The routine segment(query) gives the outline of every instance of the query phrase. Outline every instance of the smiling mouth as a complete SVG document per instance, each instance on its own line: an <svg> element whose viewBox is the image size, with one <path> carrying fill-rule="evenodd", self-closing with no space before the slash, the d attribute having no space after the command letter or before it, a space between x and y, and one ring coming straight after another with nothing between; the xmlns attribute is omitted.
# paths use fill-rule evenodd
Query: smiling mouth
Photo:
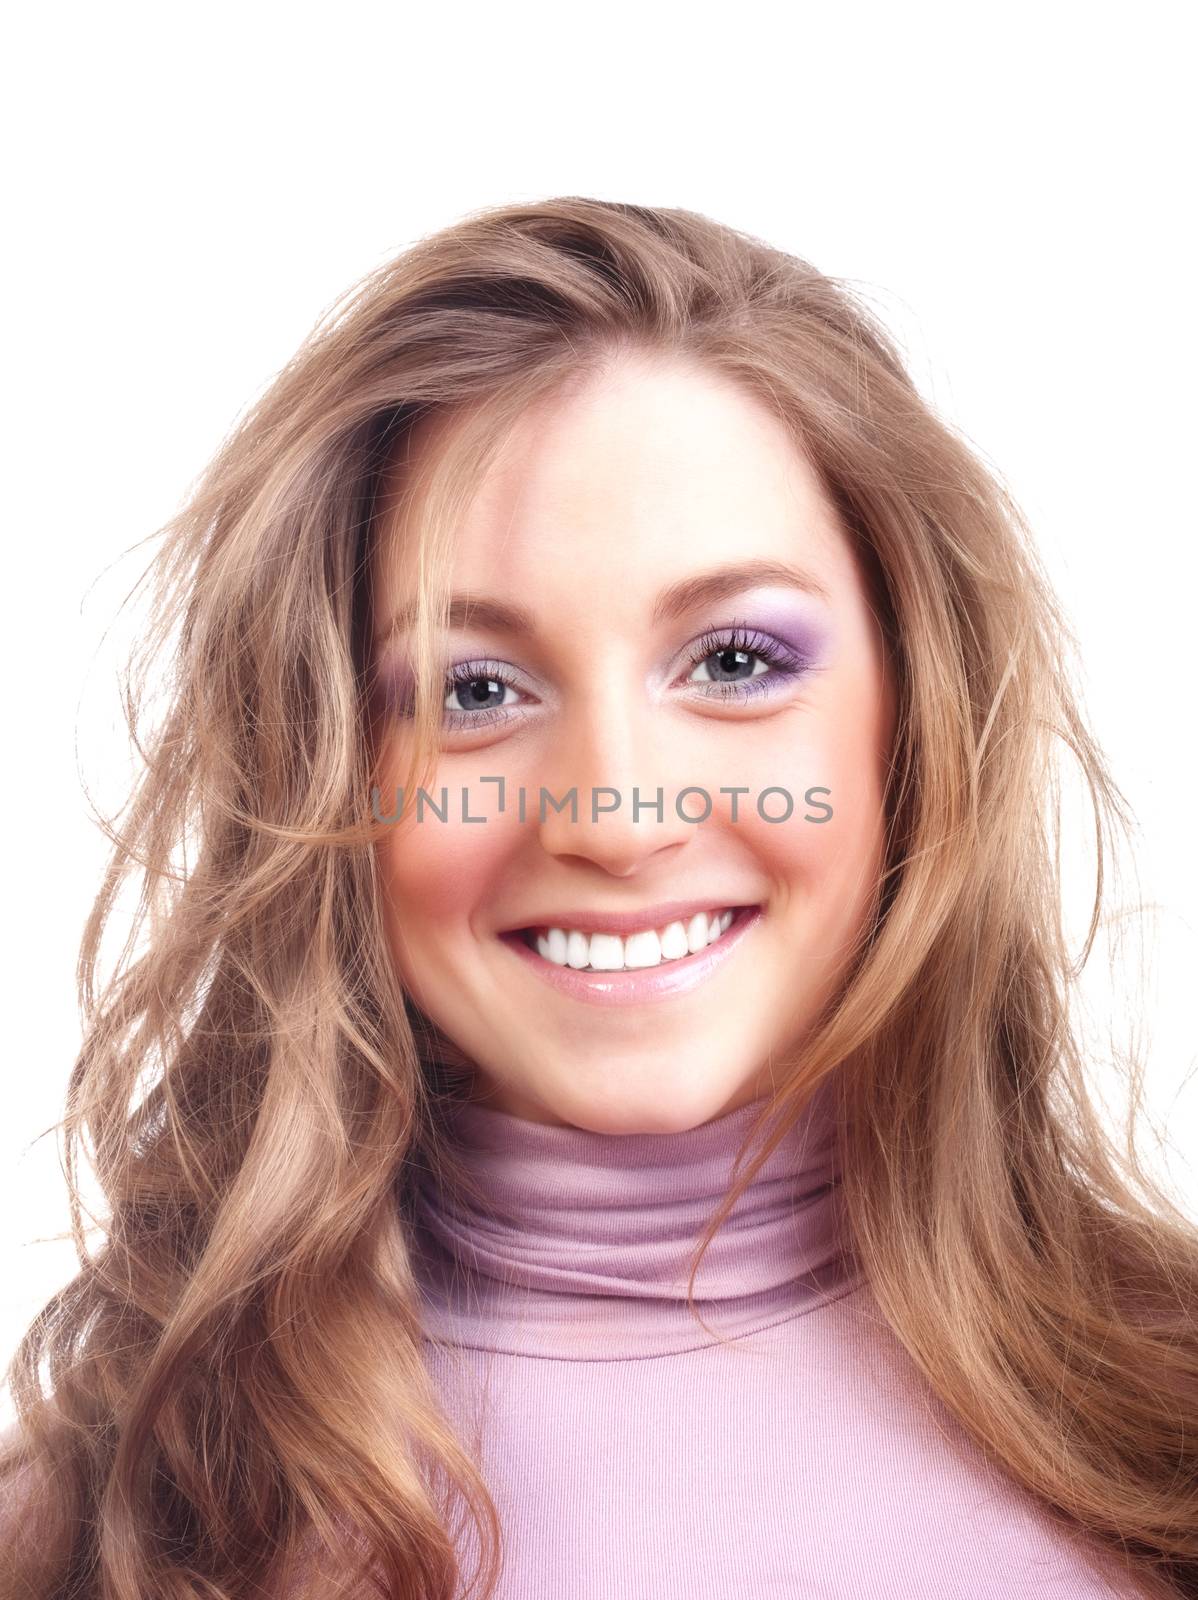
<svg viewBox="0 0 1198 1600"><path fill-rule="evenodd" d="M659 929L648 929L626 936L564 928L534 927L515 930L499 936L508 942L518 942L547 965L583 974L613 974L685 967L712 946L720 943L734 926L761 908L756 905L716 908L685 920L672 922Z"/></svg>

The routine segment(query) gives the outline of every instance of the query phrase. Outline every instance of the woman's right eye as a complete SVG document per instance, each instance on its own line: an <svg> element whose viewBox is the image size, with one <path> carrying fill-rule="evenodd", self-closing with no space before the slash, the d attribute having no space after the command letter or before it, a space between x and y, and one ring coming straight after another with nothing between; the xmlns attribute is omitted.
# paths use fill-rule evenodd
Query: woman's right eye
<svg viewBox="0 0 1198 1600"><path fill-rule="evenodd" d="M478 726L502 719L504 714L516 701L504 698L509 694L518 695L518 691L498 666L483 666L469 664L454 669L449 675L443 708L449 713L448 726L457 728Z"/></svg>

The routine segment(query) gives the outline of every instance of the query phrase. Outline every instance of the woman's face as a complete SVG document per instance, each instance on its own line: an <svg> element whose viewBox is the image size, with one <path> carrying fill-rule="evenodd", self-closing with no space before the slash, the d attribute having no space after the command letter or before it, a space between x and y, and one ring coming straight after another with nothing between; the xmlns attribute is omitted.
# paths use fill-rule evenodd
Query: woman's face
<svg viewBox="0 0 1198 1600"><path fill-rule="evenodd" d="M728 382L688 363L626 359L615 373L530 410L472 505L455 545L452 590L473 602L440 641L446 685L442 750L428 793L447 820L406 793L401 817L380 843L390 946L409 995L476 1066L475 1096L523 1118L605 1132L678 1131L699 1125L770 1092L839 979L869 913L883 859L883 785L895 713L879 629L851 548L817 480L773 414ZM401 712L410 689L404 629L392 623L415 592L409 547L393 527L382 537L373 626L385 693L379 815L393 815L412 733ZM445 419L430 418L410 443L409 465ZM706 913L736 911L732 924L715 939Z"/></svg>

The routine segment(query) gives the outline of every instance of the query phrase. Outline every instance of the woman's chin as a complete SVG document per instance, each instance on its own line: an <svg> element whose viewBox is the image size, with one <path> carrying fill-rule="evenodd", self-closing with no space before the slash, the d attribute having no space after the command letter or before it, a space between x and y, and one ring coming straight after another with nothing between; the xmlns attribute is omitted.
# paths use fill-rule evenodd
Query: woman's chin
<svg viewBox="0 0 1198 1600"><path fill-rule="evenodd" d="M742 1073L730 1072L727 1059L709 1064L693 1059L686 1071L680 1069L677 1054L644 1053L622 1061L612 1054L592 1062L572 1058L570 1082L560 1082L560 1073L547 1065L543 1076L531 1078L526 1055L520 1077L481 1069L470 1098L476 1102L532 1121L612 1134L684 1132L733 1111L768 1092L759 1085L759 1063L747 1064Z"/></svg>

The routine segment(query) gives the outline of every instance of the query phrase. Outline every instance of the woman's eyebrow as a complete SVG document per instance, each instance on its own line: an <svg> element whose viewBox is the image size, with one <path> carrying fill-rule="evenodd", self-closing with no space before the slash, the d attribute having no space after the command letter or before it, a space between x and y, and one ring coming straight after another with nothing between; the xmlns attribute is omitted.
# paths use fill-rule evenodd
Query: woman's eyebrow
<svg viewBox="0 0 1198 1600"><path fill-rule="evenodd" d="M701 606L728 598L746 589L770 584L797 588L831 604L832 598L829 587L811 571L795 564L767 558L759 558L747 562L724 566L680 580L663 591L655 605L652 619L654 623L675 619Z"/></svg>
<svg viewBox="0 0 1198 1600"><path fill-rule="evenodd" d="M830 604L832 597L828 586L808 569L786 562L763 558L743 563L728 565L676 581L659 594L651 615L653 624L676 619L704 605L731 597L746 589L769 584L797 588ZM450 596L446 626L454 629L473 624L520 637L536 633L536 620L531 612L522 607L463 592ZM416 610L416 602L412 599L396 611L382 636L384 640L411 626Z"/></svg>
<svg viewBox="0 0 1198 1600"><path fill-rule="evenodd" d="M460 628L470 625L487 627L519 637L536 633L536 622L531 612L521 607L462 592L453 594L449 601L446 624L450 628ZM397 609L378 641L383 643L399 632L409 629L415 618L417 605L414 598Z"/></svg>

